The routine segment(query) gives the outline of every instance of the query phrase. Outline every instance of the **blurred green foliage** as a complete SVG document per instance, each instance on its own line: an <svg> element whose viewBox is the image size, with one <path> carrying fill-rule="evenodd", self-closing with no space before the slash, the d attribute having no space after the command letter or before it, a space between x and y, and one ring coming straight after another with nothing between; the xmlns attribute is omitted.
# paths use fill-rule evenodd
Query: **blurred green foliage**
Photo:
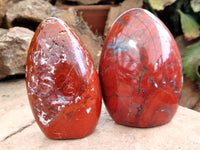
<svg viewBox="0 0 200 150"><path fill-rule="evenodd" d="M182 60L183 62L183 73L189 78L194 81L198 81L200 80L199 76L200 66L200 41L198 41L198 42L189 46L188 45L188 49L183 56Z"/></svg>

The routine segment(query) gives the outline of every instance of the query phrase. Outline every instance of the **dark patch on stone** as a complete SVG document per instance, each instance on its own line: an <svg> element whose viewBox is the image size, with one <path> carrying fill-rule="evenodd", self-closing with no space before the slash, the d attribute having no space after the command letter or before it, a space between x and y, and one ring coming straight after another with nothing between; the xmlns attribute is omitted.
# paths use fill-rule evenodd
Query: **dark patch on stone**
<svg viewBox="0 0 200 150"><path fill-rule="evenodd" d="M24 18L17 18L12 21L12 26L16 26L25 27L33 31L35 31L37 28L39 24L38 22L28 19Z"/></svg>

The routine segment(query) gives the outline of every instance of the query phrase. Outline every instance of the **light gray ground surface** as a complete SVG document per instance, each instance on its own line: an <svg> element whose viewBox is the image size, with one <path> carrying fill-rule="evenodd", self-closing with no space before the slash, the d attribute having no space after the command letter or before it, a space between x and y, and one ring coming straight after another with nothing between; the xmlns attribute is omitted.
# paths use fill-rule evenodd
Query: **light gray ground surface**
<svg viewBox="0 0 200 150"><path fill-rule="evenodd" d="M165 125L157 127L144 129L127 127L117 124L111 119L103 105L101 116L96 130L90 135L82 139L70 140L53 140L49 139L42 133L34 120L29 104L28 99L26 94L25 81L24 79L14 79L16 80L0 81L0 150L34 150L38 149L43 150L56 150L54 149L63 150L74 150L78 149L85 150L104 150L108 149L119 150L167 150L200 150L200 113L180 106L175 116L171 122Z"/></svg>

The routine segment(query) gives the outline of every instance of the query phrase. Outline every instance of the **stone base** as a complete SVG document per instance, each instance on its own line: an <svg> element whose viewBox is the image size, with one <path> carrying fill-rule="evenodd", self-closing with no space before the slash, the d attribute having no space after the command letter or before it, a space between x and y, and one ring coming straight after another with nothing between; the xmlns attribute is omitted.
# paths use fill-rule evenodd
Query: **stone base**
<svg viewBox="0 0 200 150"><path fill-rule="evenodd" d="M103 105L101 116L96 130L90 135L82 139L70 140L51 140L44 136L35 122L28 103L28 99L26 93L24 78L19 80L9 81L10 82L2 81L0 83L0 150L31 150L42 149L47 150L62 149L73 150L77 149L86 150L91 150L95 149L100 150L110 149L129 150L168 150L200 150L200 113L180 106L175 116L171 122L162 126L151 128L136 128L128 127L116 124L109 116L104 106Z"/></svg>

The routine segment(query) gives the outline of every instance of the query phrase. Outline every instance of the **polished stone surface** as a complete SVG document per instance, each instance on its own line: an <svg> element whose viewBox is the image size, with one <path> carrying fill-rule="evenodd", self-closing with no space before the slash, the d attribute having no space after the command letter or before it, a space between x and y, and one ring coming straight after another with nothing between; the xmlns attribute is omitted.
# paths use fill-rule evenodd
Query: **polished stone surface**
<svg viewBox="0 0 200 150"><path fill-rule="evenodd" d="M151 127L164 124L170 121L176 112L181 93L182 83L182 66L180 54L174 38L164 24L155 16L145 9L137 9L139 8L127 11L117 18L109 31L104 44L100 62L100 67L99 71L103 94L106 106L111 116L117 123L129 126L140 127Z"/></svg>
<svg viewBox="0 0 200 150"><path fill-rule="evenodd" d="M97 124L100 114L102 100L100 82L91 57L88 51L75 33L74 33L69 26L59 19L55 18L48 18L42 22L37 29L31 43L29 50L27 59L26 78L27 91L31 107L36 121L41 129L47 137L55 139L61 139L80 138L88 135L94 130Z"/></svg>

